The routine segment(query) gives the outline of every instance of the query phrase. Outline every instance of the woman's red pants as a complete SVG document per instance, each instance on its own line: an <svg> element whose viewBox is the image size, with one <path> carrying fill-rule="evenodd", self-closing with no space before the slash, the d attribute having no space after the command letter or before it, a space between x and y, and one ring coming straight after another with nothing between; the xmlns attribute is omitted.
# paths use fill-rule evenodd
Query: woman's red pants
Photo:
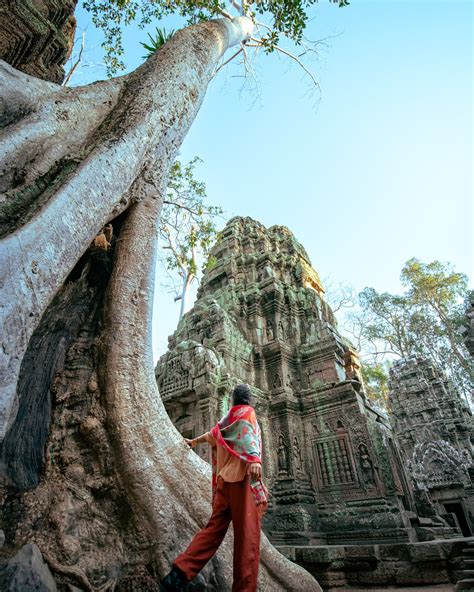
<svg viewBox="0 0 474 592"><path fill-rule="evenodd" d="M179 568L186 576L189 581L195 577L213 556L224 538L231 520L233 522L234 538L233 582L232 592L256 592L260 551L260 536L262 508L256 506L248 476L242 481L231 483L218 479L212 514L208 523L202 530L198 532L185 552L178 556L173 565Z"/></svg>

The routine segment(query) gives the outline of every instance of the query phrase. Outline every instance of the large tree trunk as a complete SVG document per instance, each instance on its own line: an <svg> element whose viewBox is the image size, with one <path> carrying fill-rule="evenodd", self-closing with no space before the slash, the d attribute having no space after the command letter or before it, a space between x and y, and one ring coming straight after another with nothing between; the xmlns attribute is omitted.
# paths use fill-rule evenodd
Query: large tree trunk
<svg viewBox="0 0 474 592"><path fill-rule="evenodd" d="M247 18L213 21L180 31L165 47L129 76L76 89L65 89L23 75L2 62L3 114L1 234L3 347L1 355L2 457L4 477L1 488L7 554L28 542L36 541L61 583L72 582L85 589L154 590L156 578L166 572L174 556L186 547L195 531L204 524L210 513L210 468L188 448L168 418L156 387L151 354L151 321L158 222L169 166L201 103L216 63L227 48L245 38L252 28ZM321 590L305 571L283 558L264 538L260 581L262 590ZM227 541L199 579L201 589L221 591L231 588L231 541ZM115 233L110 250L93 239L109 221Z"/></svg>

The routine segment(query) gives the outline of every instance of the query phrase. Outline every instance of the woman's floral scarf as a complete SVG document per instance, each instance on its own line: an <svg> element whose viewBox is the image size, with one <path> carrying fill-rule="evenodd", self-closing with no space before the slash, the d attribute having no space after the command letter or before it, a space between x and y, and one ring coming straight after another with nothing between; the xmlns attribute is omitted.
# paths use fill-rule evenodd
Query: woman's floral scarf
<svg viewBox="0 0 474 592"><path fill-rule="evenodd" d="M261 463L261 434L254 409L248 405L236 405L231 408L225 417L220 420L210 432L218 444L222 446L231 454L248 463ZM257 505L268 503L268 491L261 479L255 480L252 476L250 485ZM214 446L212 452L212 490L214 499L217 483L217 452Z"/></svg>

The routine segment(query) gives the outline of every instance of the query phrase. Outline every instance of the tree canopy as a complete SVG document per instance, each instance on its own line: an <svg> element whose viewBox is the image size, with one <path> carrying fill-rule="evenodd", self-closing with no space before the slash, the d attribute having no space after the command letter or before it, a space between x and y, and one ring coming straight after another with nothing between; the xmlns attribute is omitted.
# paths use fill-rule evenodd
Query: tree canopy
<svg viewBox="0 0 474 592"><path fill-rule="evenodd" d="M160 20L171 15L177 15L185 19L186 25L218 17L230 17L240 14L250 17L255 23L259 35L252 40L254 45L261 47L268 53L278 50L281 38L286 38L300 46L305 44L304 32L310 16L309 9L319 2L316 0L266 0L250 1L196 0L192 1L176 0L83 0L83 6L91 13L93 22L105 35L103 45L108 73L112 74L126 67L121 58L124 52L122 35L124 27L135 21L142 28L156 20ZM328 0L342 8L349 4L348 0Z"/></svg>
<svg viewBox="0 0 474 592"><path fill-rule="evenodd" d="M384 391L384 381L380 375L388 370L384 361L418 355L427 358L444 371L463 392L469 392L471 383L469 355L463 341L462 327L464 322L466 303L469 297L467 276L454 270L451 264L438 261L425 263L413 258L406 262L401 272L401 281L406 290L401 294L380 292L368 286L358 295L358 308L345 316L342 325L355 341L366 367L365 372L368 382Z"/></svg>

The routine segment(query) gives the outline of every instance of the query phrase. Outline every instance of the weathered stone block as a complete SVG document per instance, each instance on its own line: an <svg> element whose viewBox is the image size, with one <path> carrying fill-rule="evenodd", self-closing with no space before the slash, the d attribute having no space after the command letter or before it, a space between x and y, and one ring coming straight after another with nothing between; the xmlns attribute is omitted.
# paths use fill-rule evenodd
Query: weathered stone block
<svg viewBox="0 0 474 592"><path fill-rule="evenodd" d="M434 544L426 543L421 543L411 544L407 545L410 560L414 563L424 562L431 561L436 562L440 560L445 558L444 553L440 545L435 542Z"/></svg>
<svg viewBox="0 0 474 592"><path fill-rule="evenodd" d="M279 545L278 547L278 551L288 559L292 561L296 561L296 550L294 546L287 545Z"/></svg>
<svg viewBox="0 0 474 592"><path fill-rule="evenodd" d="M58 83L62 82L64 75L63 67L67 60L73 46L76 23L74 12L78 0L11 0L0 4L0 58L19 70L36 77Z"/></svg>
<svg viewBox="0 0 474 592"><path fill-rule="evenodd" d="M379 559L380 555L378 551L378 546L372 545L351 545L349 546L344 546L346 558L351 558L364 560L371 561L376 561Z"/></svg>
<svg viewBox="0 0 474 592"><path fill-rule="evenodd" d="M309 563L331 563L338 559L341 560L345 558L345 552L343 547L329 547L300 547L296 549L296 553L297 561L301 561Z"/></svg>
<svg viewBox="0 0 474 592"><path fill-rule="evenodd" d="M38 547L34 544L27 544L21 548L19 552L0 569L0 589L4 592L57 592L56 584L48 567L44 560Z"/></svg>
<svg viewBox="0 0 474 592"><path fill-rule="evenodd" d="M394 544L392 545L379 545L379 551L380 559L384 561L410 561L410 556L408 548L409 545L403 544Z"/></svg>

